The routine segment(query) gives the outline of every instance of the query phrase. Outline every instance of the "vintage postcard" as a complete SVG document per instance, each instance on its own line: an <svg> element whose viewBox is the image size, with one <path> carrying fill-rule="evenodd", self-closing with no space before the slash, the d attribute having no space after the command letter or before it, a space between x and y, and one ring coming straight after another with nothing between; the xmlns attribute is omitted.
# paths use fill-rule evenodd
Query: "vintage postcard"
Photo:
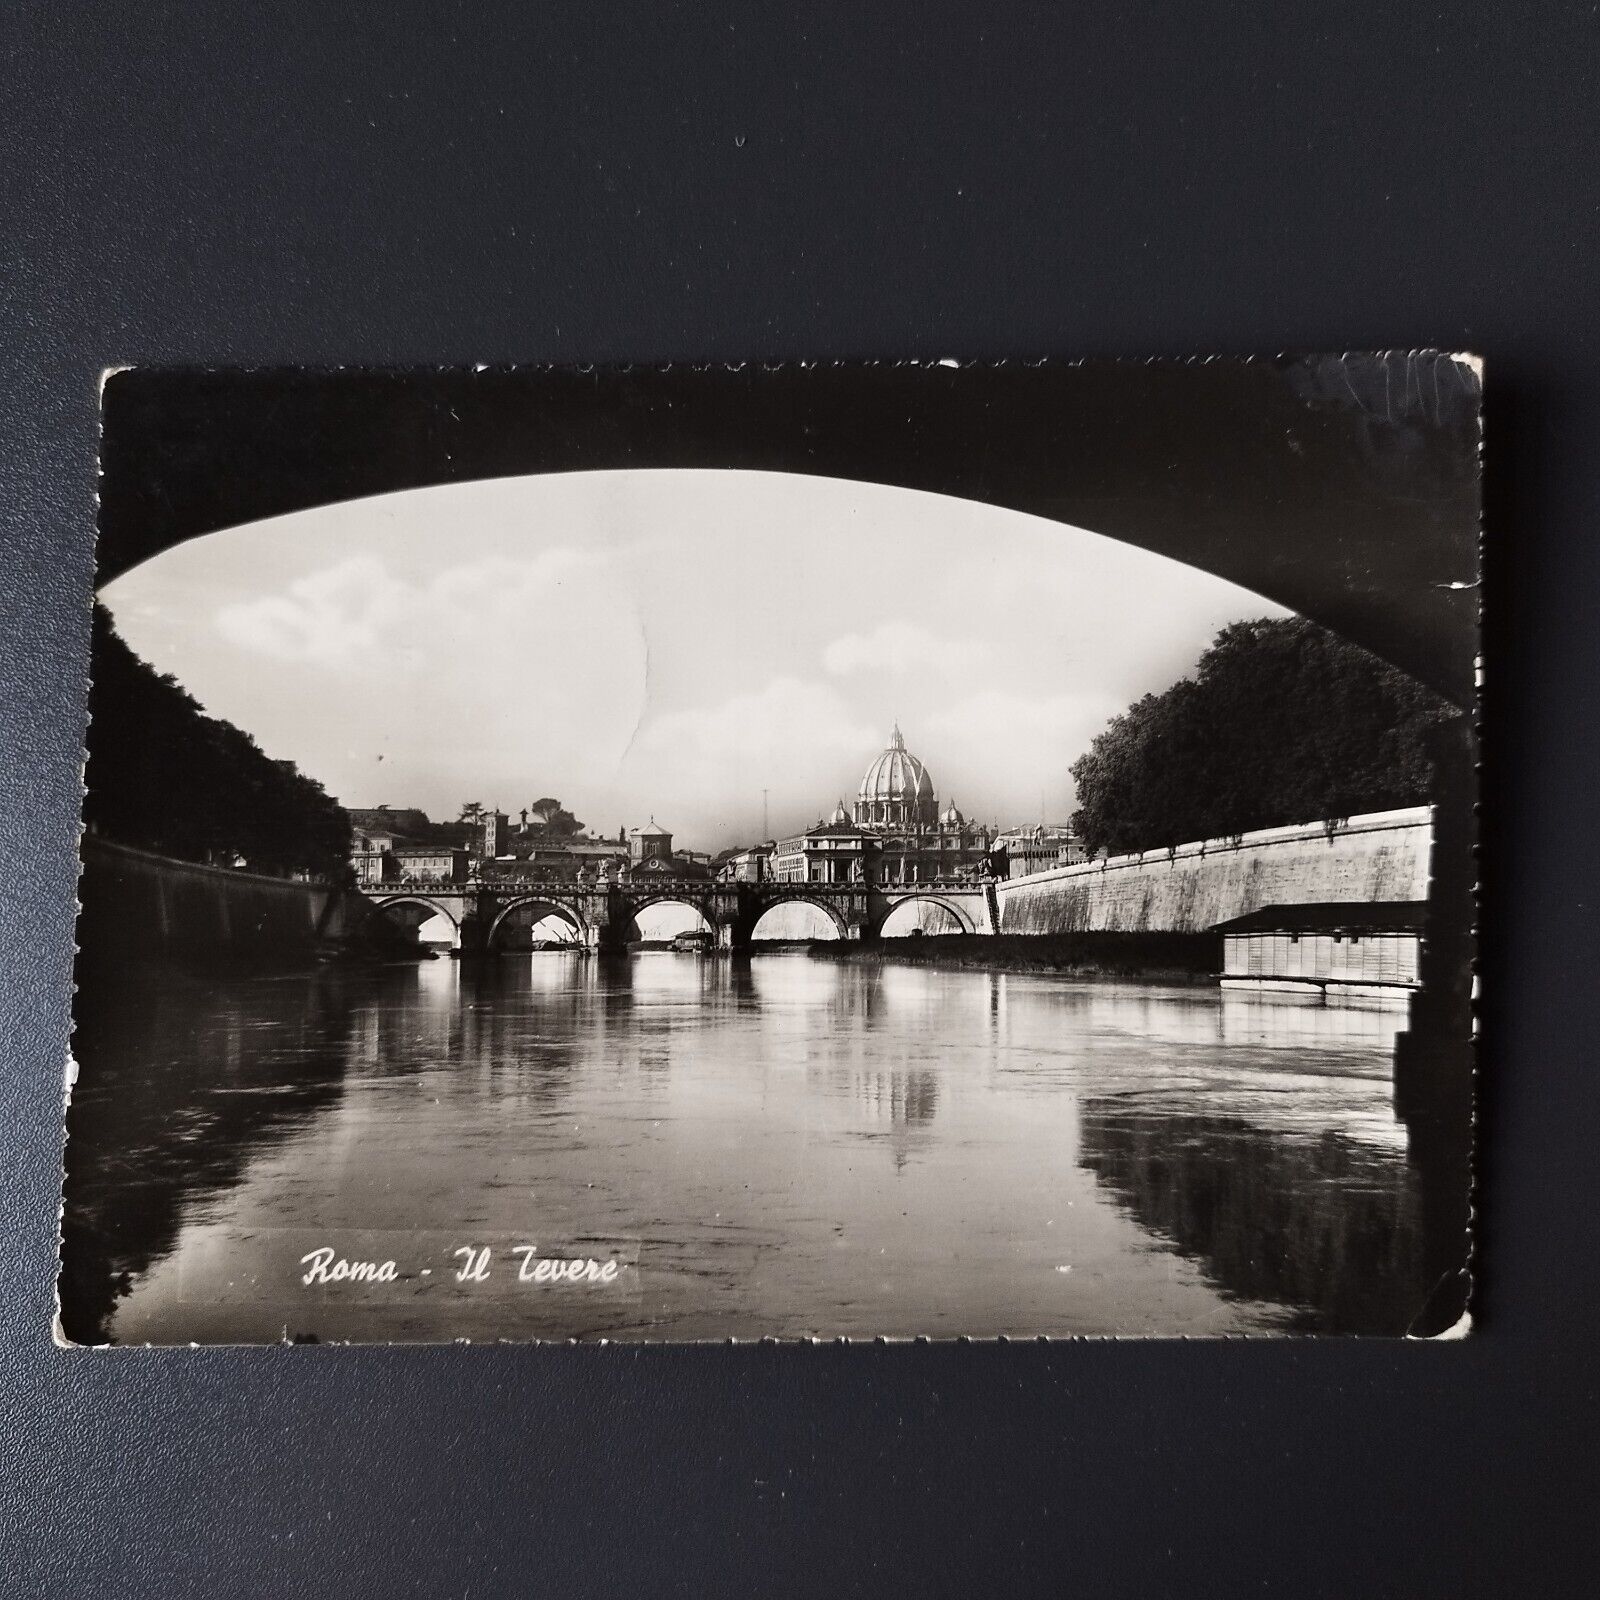
<svg viewBox="0 0 1600 1600"><path fill-rule="evenodd" d="M73 1058L67 1120L59 1337L75 1344L1284 1335L1457 1336L1468 1329L1481 366L1471 356L1417 352L1234 361L415 371L117 371L106 376Z"/></svg>

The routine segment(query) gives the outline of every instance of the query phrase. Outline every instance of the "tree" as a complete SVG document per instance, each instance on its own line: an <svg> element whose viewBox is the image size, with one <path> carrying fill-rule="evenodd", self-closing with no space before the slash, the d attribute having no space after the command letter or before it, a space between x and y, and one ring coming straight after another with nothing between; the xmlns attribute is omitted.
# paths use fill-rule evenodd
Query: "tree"
<svg viewBox="0 0 1600 1600"><path fill-rule="evenodd" d="M582 831L584 825L569 811L564 808L559 800L552 797L542 797L534 802L529 811L546 833L555 837L570 837Z"/></svg>
<svg viewBox="0 0 1600 1600"><path fill-rule="evenodd" d="M105 610L96 606L93 622L85 812L85 821L113 839L184 859L243 858L252 869L274 874L302 871L333 877L348 871L351 838L348 815L315 781L298 772L291 763L269 759L245 732L209 715L170 675L158 674L118 637Z"/></svg>
<svg viewBox="0 0 1600 1600"><path fill-rule="evenodd" d="M1199 661L1194 677L1141 700L1106 728L1071 768L1079 791L1074 826L1090 850L1137 851L1250 830L1418 803L1427 797L1431 771L1425 748L1428 727L1449 715L1446 703L1401 672L1304 618L1245 621L1223 629Z"/></svg>

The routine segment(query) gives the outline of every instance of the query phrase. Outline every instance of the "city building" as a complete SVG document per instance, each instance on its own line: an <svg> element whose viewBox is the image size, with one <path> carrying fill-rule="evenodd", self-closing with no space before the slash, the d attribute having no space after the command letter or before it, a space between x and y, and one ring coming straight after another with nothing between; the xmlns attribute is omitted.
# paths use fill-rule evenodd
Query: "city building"
<svg viewBox="0 0 1600 1600"><path fill-rule="evenodd" d="M725 852L715 862L715 875L720 881L761 883L772 877L771 862L776 846L774 840L761 844Z"/></svg>
<svg viewBox="0 0 1600 1600"><path fill-rule="evenodd" d="M1272 905L1216 925L1224 943L1223 990L1301 996L1325 1004L1404 1005L1419 983L1419 960L1424 902L1319 902L1295 905Z"/></svg>
<svg viewBox="0 0 1600 1600"><path fill-rule="evenodd" d="M351 863L358 883L371 884L409 879L431 881L462 881L468 874L475 855L476 829L467 823L435 823L417 808L394 808L384 805L373 808L346 808L352 831Z"/></svg>
<svg viewBox="0 0 1600 1600"><path fill-rule="evenodd" d="M851 811L841 798L831 815L809 828L775 842L770 853L770 875L778 881L833 883L923 883L977 875L992 870L993 829L968 821L952 801L940 812L932 776L924 763L908 750L897 725L886 746L866 769Z"/></svg>
<svg viewBox="0 0 1600 1600"><path fill-rule="evenodd" d="M513 839L508 815L496 809L488 809L481 814L482 841L480 853L483 859L492 860L502 855L511 853Z"/></svg>
<svg viewBox="0 0 1600 1600"><path fill-rule="evenodd" d="M1037 824L1031 827L1010 828L1000 833L994 841L995 851L1005 853L1007 876L1017 877L1061 866L1076 864L1088 858L1081 841L1065 824Z"/></svg>
<svg viewBox="0 0 1600 1600"><path fill-rule="evenodd" d="M479 876L489 879L540 877L592 882L645 875L704 880L712 876L711 857L703 852L674 850L672 832L657 825L653 818L645 828L619 829L616 837L592 837L583 832L566 836L552 836L531 826L513 829L503 853L478 865Z"/></svg>
<svg viewBox="0 0 1600 1600"><path fill-rule="evenodd" d="M395 835L382 831L352 830L351 864L358 884L377 884L399 874L391 870L392 860L390 853L395 842Z"/></svg>
<svg viewBox="0 0 1600 1600"><path fill-rule="evenodd" d="M486 876L531 876L561 878L593 877L613 873L621 869L629 859L626 837L591 837L586 834L565 837L530 834L514 835L505 842L506 848L491 860L484 861L481 871Z"/></svg>
<svg viewBox="0 0 1600 1600"><path fill-rule="evenodd" d="M869 881L869 862L879 841L877 835L846 820L842 804L831 820L821 821L799 834L776 841L770 856L770 877L779 882L849 883Z"/></svg>
<svg viewBox="0 0 1600 1600"><path fill-rule="evenodd" d="M366 884L409 879L547 877L589 880L646 875L678 878L828 883L930 883L1005 871L993 828L968 820L952 800L941 811L929 768L909 750L897 725L885 747L869 764L851 807L841 798L828 816L796 834L714 857L702 852L674 848L673 834L651 818L646 826L594 838L554 800L541 801L514 821L505 810L473 804L456 823L434 823L419 809L386 807L350 812L354 831L352 861L358 881ZM1042 833L1027 860L1043 859Z"/></svg>
<svg viewBox="0 0 1600 1600"><path fill-rule="evenodd" d="M504 855L491 860L479 860L474 869L475 876L487 880L528 879L533 878L581 881L602 878L617 870L622 858L612 849L589 853L560 846L535 851Z"/></svg>
<svg viewBox="0 0 1600 1600"><path fill-rule="evenodd" d="M612 877L645 874L704 880L713 875L713 859L707 852L674 849L673 834L652 820L643 828L619 829L614 837L592 836L553 800L522 810L516 821L499 808L472 805L457 822L435 823L420 809L383 807L348 810L352 823L352 865L359 884L402 881L460 881L474 875L489 878L562 878L593 881Z"/></svg>
<svg viewBox="0 0 1600 1600"><path fill-rule="evenodd" d="M712 876L709 857L701 853L674 853L672 832L658 825L652 816L647 827L633 830L629 835L629 858L626 873L628 877L653 876L705 880Z"/></svg>
<svg viewBox="0 0 1600 1600"><path fill-rule="evenodd" d="M470 853L465 848L431 843L401 843L388 852L395 868L394 875L399 881L424 882L464 882L469 875Z"/></svg>
<svg viewBox="0 0 1600 1600"><path fill-rule="evenodd" d="M652 816L647 827L634 829L628 836L630 865L636 867L654 860L669 859L672 854L672 835L670 831L659 827Z"/></svg>
<svg viewBox="0 0 1600 1600"><path fill-rule="evenodd" d="M933 827L938 822L937 801L931 776L923 762L908 751L897 723L884 750L871 764L862 779L854 809L855 824L886 833L907 834Z"/></svg>

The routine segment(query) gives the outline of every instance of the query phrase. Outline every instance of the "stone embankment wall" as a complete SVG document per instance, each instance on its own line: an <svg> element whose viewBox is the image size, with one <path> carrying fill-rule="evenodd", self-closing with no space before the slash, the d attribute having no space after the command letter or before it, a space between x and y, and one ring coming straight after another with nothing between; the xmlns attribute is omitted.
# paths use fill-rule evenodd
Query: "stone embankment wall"
<svg viewBox="0 0 1600 1600"><path fill-rule="evenodd" d="M1421 901L1427 897L1432 813L1426 806L1353 817L1339 821L1275 828L1163 850L1087 862L1007 881L999 885L1000 933L1041 935L1105 931L1203 933L1218 923L1269 905L1323 902Z"/></svg>
<svg viewBox="0 0 1600 1600"><path fill-rule="evenodd" d="M269 970L309 963L326 944L353 940L371 913L363 900L326 885L285 880L181 861L87 835L83 841L78 936L81 965L109 968L167 965L204 970L228 967Z"/></svg>

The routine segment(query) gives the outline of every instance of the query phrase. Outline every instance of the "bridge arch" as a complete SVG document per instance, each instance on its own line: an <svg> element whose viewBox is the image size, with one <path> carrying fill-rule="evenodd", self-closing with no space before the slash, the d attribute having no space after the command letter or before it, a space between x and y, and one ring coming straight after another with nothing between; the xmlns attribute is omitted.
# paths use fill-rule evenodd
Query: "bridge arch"
<svg viewBox="0 0 1600 1600"><path fill-rule="evenodd" d="M424 894L412 892L372 899L371 903L378 914L395 925L405 927L414 933L435 917L442 917L450 924L452 943L459 943L460 916L447 905ZM409 908L425 913L414 921L409 921L393 913Z"/></svg>
<svg viewBox="0 0 1600 1600"><path fill-rule="evenodd" d="M519 897L504 905L491 923L486 937L485 948L491 952L499 948L510 919L528 911L543 911L546 915L560 917L570 925L579 943L588 942L589 930L587 921L576 907L557 898L546 896L528 895ZM535 918L534 926L545 918Z"/></svg>
<svg viewBox="0 0 1600 1600"><path fill-rule="evenodd" d="M715 932L717 925L716 910L710 899L679 888L663 888L657 891L628 895L625 904L626 926L632 931L630 936L643 937L643 932L638 925L638 918L644 913L659 907L679 907L697 917L697 925L709 932Z"/></svg>
<svg viewBox="0 0 1600 1600"><path fill-rule="evenodd" d="M804 905L820 910L833 926L837 938L844 939L849 935L848 923L838 906L825 898L797 888L794 892L768 892L760 896L753 910L749 936L754 938L762 920L771 912L787 905Z"/></svg>
<svg viewBox="0 0 1600 1600"><path fill-rule="evenodd" d="M925 906L937 907L956 923L955 931L964 934L973 934L979 931L972 912L952 899L933 892L898 894L872 925L872 933L879 937L898 937L903 935L886 931L887 924L899 913L912 907Z"/></svg>
<svg viewBox="0 0 1600 1600"><path fill-rule="evenodd" d="M709 898L684 889L665 888L641 893L627 893L626 902L630 916L654 906L665 904L682 905L697 912L710 923L713 919L711 903Z"/></svg>

